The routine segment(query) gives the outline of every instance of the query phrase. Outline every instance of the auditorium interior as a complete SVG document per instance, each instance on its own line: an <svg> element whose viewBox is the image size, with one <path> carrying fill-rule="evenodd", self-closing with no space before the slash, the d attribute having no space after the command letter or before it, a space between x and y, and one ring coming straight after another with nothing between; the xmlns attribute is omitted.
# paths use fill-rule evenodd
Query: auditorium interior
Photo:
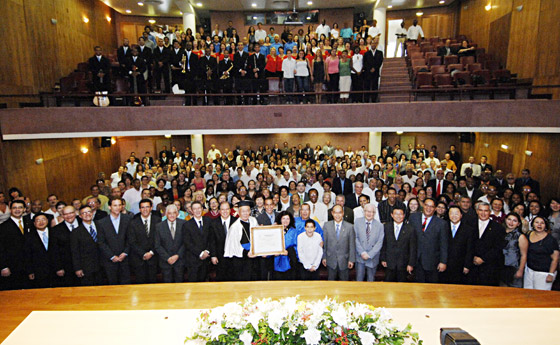
<svg viewBox="0 0 560 345"><path fill-rule="evenodd" d="M560 198L560 7L554 0L167 0L1 0L0 5L5 40L0 61L0 193L7 208L14 188L25 201L42 200L46 212L51 194L68 204L91 194L91 186L102 178L110 188L112 175L135 154L139 159L149 152L156 160L160 151L176 147L180 154L186 151L207 166L209 151L260 150L277 146L323 148L326 143L346 153L367 153L381 159L385 150L412 148L438 152L440 161L453 145L465 164L471 156L479 165L482 157L493 167L484 181L493 181L496 170L520 178L530 170L530 178L541 183L538 199L547 217L554 212L544 210ZM17 344L26 337L22 322L34 311L100 311L210 308L249 297L274 298L293 296L314 300L328 296L392 308L542 308L557 320L560 310L560 279L556 279L549 291L490 286L384 282L384 269L379 265L374 282L327 282L327 268L321 268L320 282L286 281L218 282L212 267L204 282L175 284L143 284L91 286L59 285L53 288L0 291L0 343ZM335 23L350 36L344 39L340 29L330 44L345 42L353 52L337 48L340 64L360 54L365 67L371 41L383 57L382 66L372 73L348 71L348 87L341 82L334 85L328 61L334 61L332 48L317 49L325 57L324 84L315 83L316 43L326 46L319 37L321 23L332 28ZM185 54L161 73L153 56L138 68L134 52L121 61L123 41L131 41L129 49L137 52L140 37L154 53L161 40L171 53L175 43ZM256 48L271 53L271 28L283 41L285 29L292 34L282 50L293 43L303 57L287 58L263 72L257 67ZM242 44L249 56L237 71L227 67L230 43ZM284 68L286 61L305 61L308 86L299 86L301 78ZM501 344L487 327L475 323L471 333L487 343ZM216 63L191 73L190 52L197 54L199 67L206 55L204 45ZM98 46L109 67L104 71L90 68ZM260 22L270 44L260 42L250 30ZM58 337L49 333L46 344L63 344ZM541 343L559 343L558 335L552 335ZM226 39L232 25L238 38ZM546 331L554 331L548 318L543 325ZM250 64L249 78L240 72ZM417 36L413 21L422 29L421 36ZM397 33L404 21L404 39ZM356 280L356 269L351 269L350 280ZM233 68L238 56L231 52ZM469 48L463 53L463 40ZM189 30L193 37L181 35ZM498 329L507 322L495 323ZM522 337L510 343L521 343Z"/></svg>

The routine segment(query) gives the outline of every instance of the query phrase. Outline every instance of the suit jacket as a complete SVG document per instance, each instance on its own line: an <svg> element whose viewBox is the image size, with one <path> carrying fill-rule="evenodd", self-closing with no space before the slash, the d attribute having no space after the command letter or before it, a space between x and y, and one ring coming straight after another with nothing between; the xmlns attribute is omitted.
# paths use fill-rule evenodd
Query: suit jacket
<svg viewBox="0 0 560 345"><path fill-rule="evenodd" d="M356 258L356 238L352 224L345 221L342 221L339 238L337 240L335 223L334 220L326 222L323 228L323 237L324 241L323 254L323 259L326 259L328 268L343 270L347 269L349 262L355 262Z"/></svg>
<svg viewBox="0 0 560 345"><path fill-rule="evenodd" d="M376 49L374 54L370 49L364 55L363 61L363 65L365 73L366 78L372 79L373 78L379 77L380 73L380 69L383 63L383 55L382 51ZM371 68L375 68L375 71L372 73L370 72Z"/></svg>
<svg viewBox="0 0 560 345"><path fill-rule="evenodd" d="M528 181L523 181L525 180L521 178L517 178L515 182L515 192L520 193L522 193L522 189L524 185L527 185L531 187L531 191L536 193L536 194L540 196L540 183L537 181L531 178L528 179Z"/></svg>
<svg viewBox="0 0 560 345"><path fill-rule="evenodd" d="M72 254L71 247L71 232L67 225L65 221L63 221L51 229L49 236L55 241L58 249L58 254L60 257L58 261L60 265L57 270L64 269L67 275L74 276L69 272L73 272ZM81 222L78 218L78 228ZM73 230L72 231L77 230L77 227Z"/></svg>
<svg viewBox="0 0 560 345"><path fill-rule="evenodd" d="M353 209L350 208L345 206L343 210L344 214L343 216L343 220L349 223L354 224L354 214ZM328 210L328 221L334 220L333 219L332 212L332 208Z"/></svg>
<svg viewBox="0 0 560 345"><path fill-rule="evenodd" d="M182 68L182 61L183 55L186 55L185 50L181 48L178 49L177 53L176 53L174 48L173 48L169 50L170 57L169 58L169 62L171 66L175 67ZM168 157L172 157L174 158L176 156L169 156L168 154Z"/></svg>
<svg viewBox="0 0 560 345"><path fill-rule="evenodd" d="M485 266L489 268L496 269L500 268L503 264L504 260L503 253L503 249L505 245L505 231L502 225L492 220L490 220L481 238L479 238L478 222L476 222L473 231L474 240L473 243L473 255L482 258L485 263L479 267Z"/></svg>
<svg viewBox="0 0 560 345"><path fill-rule="evenodd" d="M28 215L23 216L24 228L33 228L34 224L32 217L31 219L31 214L26 214ZM44 213L46 215L48 222L48 224L52 224L51 223L54 218L54 217L52 214Z"/></svg>
<svg viewBox="0 0 560 345"><path fill-rule="evenodd" d="M170 49L166 48L163 48L160 52L160 48L156 46L153 51L152 54L152 59L155 67L159 69L159 62L163 62L163 67L167 67L169 63L170 59ZM160 156L161 158L161 153Z"/></svg>
<svg viewBox="0 0 560 345"><path fill-rule="evenodd" d="M51 235L52 232L49 228L48 245L48 251L44 246L43 241L35 229L31 229L28 233L25 234L25 268L26 274L34 274L36 280L43 280L47 279L54 280L56 276L56 272L60 267L58 250L56 244L56 242Z"/></svg>
<svg viewBox="0 0 560 345"><path fill-rule="evenodd" d="M149 235L146 233L143 221L140 215L133 217L129 224L128 232L130 251L129 259L131 267L141 267L145 261L143 259L144 254L151 251L155 254L155 233L156 227L161 221L161 217L152 213L150 218ZM157 257L151 257L153 258L146 262L150 265L157 265Z"/></svg>
<svg viewBox="0 0 560 345"><path fill-rule="evenodd" d="M473 205L474 203L474 202L484 195L482 191L480 189L476 188L475 188L472 194L471 200L473 201ZM467 189L462 187L461 187L456 190L459 192L464 196L466 196L468 197Z"/></svg>
<svg viewBox="0 0 560 345"><path fill-rule="evenodd" d="M352 182L349 178L344 178L344 189L343 191L340 177L337 177L333 179L333 183L332 190L336 195L344 194L345 196L353 193Z"/></svg>
<svg viewBox="0 0 560 345"><path fill-rule="evenodd" d="M249 78L250 72L249 73L250 65L248 60L249 54L243 51L241 55L237 51L234 55L233 62L233 66L234 66L231 72L234 77L239 78ZM241 75L240 70L246 70L248 73L243 77ZM281 155L281 150L280 152L279 152Z"/></svg>
<svg viewBox="0 0 560 345"><path fill-rule="evenodd" d="M273 225L273 223L271 223L269 216L266 212L264 212L256 217L257 221L259 225ZM274 211L274 218L275 220L279 212Z"/></svg>
<svg viewBox="0 0 560 345"><path fill-rule="evenodd" d="M126 53L124 51L124 47L122 46L118 48L117 53L117 58L120 66L121 65L126 65L126 61L132 54L132 49L129 45L127 48Z"/></svg>
<svg viewBox="0 0 560 345"><path fill-rule="evenodd" d="M438 52L437 56L441 56L456 55L457 53L457 49L449 47L449 54L447 54L447 50L445 46L443 46L438 48Z"/></svg>
<svg viewBox="0 0 560 345"><path fill-rule="evenodd" d="M358 206L359 206L356 193L352 193L345 196L345 206L351 209L353 209Z"/></svg>
<svg viewBox="0 0 560 345"><path fill-rule="evenodd" d="M89 72L91 72L94 78L96 78L101 69L106 75L107 78L111 69L111 64L110 60L106 57L104 56L103 55L99 61L96 56L93 56L89 58L88 63L88 68Z"/></svg>
<svg viewBox="0 0 560 345"><path fill-rule="evenodd" d="M217 257L220 261L224 255L225 242L227 234L225 232L223 226L223 221L221 217L220 217L213 220L210 228L209 243L209 249L211 257ZM237 219L231 215L229 218L228 231L231 226Z"/></svg>
<svg viewBox="0 0 560 345"><path fill-rule="evenodd" d="M370 224L370 234L368 239L367 232L366 218L357 218L354 224L354 229L356 237L356 262L360 263L364 263L366 267L377 268L379 261L380 252L383 244L384 234L384 229L382 224L378 220L373 219ZM361 256L362 252L366 252L370 258L366 261Z"/></svg>
<svg viewBox="0 0 560 345"><path fill-rule="evenodd" d="M437 179L432 179L428 182L427 186L430 187L432 187L434 197L436 195L437 183ZM443 182L441 192L441 194L445 194L446 193L446 189L451 182L448 181L444 179L442 180Z"/></svg>
<svg viewBox="0 0 560 345"><path fill-rule="evenodd" d="M193 77L197 76L201 74L201 72L199 68L199 60L198 55L197 55L191 51L193 50L190 51L190 57L187 51L184 51L184 55L188 56L187 57L185 64L188 67L185 67L187 76ZM190 74L189 71L189 67L190 69Z"/></svg>
<svg viewBox="0 0 560 345"><path fill-rule="evenodd" d="M183 237L185 221L181 219L177 218L175 222L175 238L172 237L168 223L168 221L163 221L156 225L155 242L155 246L156 252L159 257L159 264L161 269L170 269L173 267L167 261L172 255L177 255L180 257L174 265L184 266L185 249L184 244Z"/></svg>
<svg viewBox="0 0 560 345"><path fill-rule="evenodd" d="M474 228L469 224L462 221L456 233L455 237L452 236L451 223L448 228L448 239L449 243L448 248L448 256L447 271L452 272L462 272L464 267L470 269L473 265L473 236Z"/></svg>
<svg viewBox="0 0 560 345"><path fill-rule="evenodd" d="M417 260L418 264L422 264L423 270L430 271L436 270L439 263L447 264L448 258L448 225L444 220L433 215L424 232L422 229L422 219L423 213L413 213L410 217L409 223L412 225L415 230L417 241Z"/></svg>
<svg viewBox="0 0 560 345"><path fill-rule="evenodd" d="M195 268L203 264L204 260L200 260L200 254L207 249L210 253L209 246L209 238L212 221L209 217L202 216L202 229L200 229L194 217L185 223L183 227L183 238L185 250L185 261L187 268L191 267Z"/></svg>
<svg viewBox="0 0 560 345"><path fill-rule="evenodd" d="M29 232L29 228L25 227L25 223L23 223L24 229L24 234L22 234L17 224L10 218L0 225L0 269L9 268L12 273L17 272L23 272L25 267L25 255L24 251L25 245L25 234Z"/></svg>
<svg viewBox="0 0 560 345"><path fill-rule="evenodd" d="M144 81L144 77L143 74L146 70L147 68L147 64L145 60L139 55L138 54L136 61L134 61L132 56L127 59L126 62L126 70L128 77L129 75L132 81L132 74L130 74L133 70L133 66L137 67L136 68L136 71L140 73L137 77L137 81L140 82Z"/></svg>
<svg viewBox="0 0 560 345"><path fill-rule="evenodd" d="M219 78L221 78L222 77L224 72L228 70L229 70L230 76L233 75L233 60L229 59L226 63L225 59L221 61L220 61L218 65L218 71L217 73ZM231 70L230 68L231 66Z"/></svg>
<svg viewBox="0 0 560 345"><path fill-rule="evenodd" d="M152 64L152 54L153 56L152 49L151 49L145 45L144 46L143 51L140 46L137 47L139 52L139 56L141 56L144 60L148 66Z"/></svg>
<svg viewBox="0 0 560 345"><path fill-rule="evenodd" d="M493 174L494 170L493 166L489 164L485 164L484 166L481 164L480 163L481 168L481 172L483 172L487 169L489 169Z"/></svg>
<svg viewBox="0 0 560 345"><path fill-rule="evenodd" d="M251 60L251 64L252 68L257 68L260 70L256 73L258 74L258 79L263 79L267 76L265 75L266 59L264 55L264 54L260 53L258 58L255 53L248 58ZM251 70L250 74L252 78L254 78L254 74Z"/></svg>
<svg viewBox="0 0 560 345"><path fill-rule="evenodd" d="M94 221L98 221L108 216L108 213L102 210L97 210L93 218Z"/></svg>
<svg viewBox="0 0 560 345"><path fill-rule="evenodd" d="M100 271L100 251L97 242L94 241L88 229L85 226L82 222L79 227L72 231L70 236L73 267L73 272L81 270L87 275ZM93 222L98 232L99 227L98 222L94 221Z"/></svg>
<svg viewBox="0 0 560 345"><path fill-rule="evenodd" d="M118 256L122 253L130 254L127 230L130 222L130 216L121 213L120 218L119 228L117 233L113 225L112 220L110 215L98 221L98 243L101 253L101 258L103 263L109 263L111 258L114 256Z"/></svg>
<svg viewBox="0 0 560 345"><path fill-rule="evenodd" d="M387 264L387 268L393 270L406 270L407 265L416 266L417 248L417 243L416 234L413 227L409 224L402 223L398 238L398 239L395 238L394 227L394 222L392 221L384 224L384 236L382 248L380 254L380 261L385 261Z"/></svg>
<svg viewBox="0 0 560 345"><path fill-rule="evenodd" d="M211 69L212 73L211 77L212 81L216 81L218 78L217 62L216 58L211 56L208 59L206 56L202 56L204 57L199 58L198 63L200 71L200 77L204 80L208 79L207 78L207 69Z"/></svg>

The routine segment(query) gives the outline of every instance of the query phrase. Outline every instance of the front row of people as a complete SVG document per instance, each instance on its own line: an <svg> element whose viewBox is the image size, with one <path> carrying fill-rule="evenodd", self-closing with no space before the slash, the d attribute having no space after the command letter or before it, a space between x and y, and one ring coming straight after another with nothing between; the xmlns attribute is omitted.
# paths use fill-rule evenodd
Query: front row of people
<svg viewBox="0 0 560 345"><path fill-rule="evenodd" d="M406 221L406 210L397 206L391 210L391 220L383 225L375 219L376 207L372 204L364 205L364 218L358 218L353 225L345 221L343 208L339 204L332 208L332 219L322 226L316 221L303 216L296 219L287 211L251 217L251 203L244 201L237 203L237 211L233 212L226 201L219 206L220 217L213 219L203 216L203 206L198 201L192 204L193 218L187 221L179 219L176 205L168 205L163 220L153 207L151 199L140 200L140 213L132 217L122 212L123 204L120 198L110 199L109 216L96 221L90 206L82 206L78 212L70 205L61 212L65 221L50 229L48 215L41 213L34 215L32 226L24 226L23 215L25 203L16 199L11 206L11 219L2 224L0 231L0 260L2 289L35 288L61 286L112 284L129 284L133 275L137 283L155 283L159 266L164 283L182 282L186 271L188 282L207 281L209 265L215 266L217 281L319 279L320 264L327 268L329 280L349 280L350 271L356 266L356 280L374 281L379 262L384 268L386 281L406 282L413 273L416 282L491 285L505 284L511 286L550 290L555 277L559 256L558 244L547 231L547 221L540 216L533 219L533 231L526 236L521 233L519 216L513 213L506 217L506 228L490 219L490 209L487 203L477 202L475 215L464 214L458 206L449 207L449 222L435 216L435 200L426 199L422 213L413 213ZM274 223L283 225L286 250L281 256L256 257L250 253L251 228Z"/></svg>

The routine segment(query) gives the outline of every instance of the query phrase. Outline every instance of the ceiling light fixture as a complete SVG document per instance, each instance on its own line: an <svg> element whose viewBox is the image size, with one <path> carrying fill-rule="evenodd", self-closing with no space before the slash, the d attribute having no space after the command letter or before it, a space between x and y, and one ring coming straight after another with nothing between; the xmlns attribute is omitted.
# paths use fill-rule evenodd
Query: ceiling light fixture
<svg viewBox="0 0 560 345"><path fill-rule="evenodd" d="M401 131L396 131L397 136L398 135L401 135L405 132Z"/></svg>
<svg viewBox="0 0 560 345"><path fill-rule="evenodd" d="M90 22L89 21L89 18L88 18L84 16L83 18L83 22L86 23Z"/></svg>
<svg viewBox="0 0 560 345"><path fill-rule="evenodd" d="M139 5L137 6L144 6L144 4L145 3L141 2L136 3Z"/></svg>
<svg viewBox="0 0 560 345"><path fill-rule="evenodd" d="M307 4L308 5L310 6L314 4L313 3L312 1L308 1Z"/></svg>
<svg viewBox="0 0 560 345"><path fill-rule="evenodd" d="M124 11L127 13L130 14L131 12L132 11L128 9Z"/></svg>
<svg viewBox="0 0 560 345"><path fill-rule="evenodd" d="M253 7L257 7L257 4L256 3L252 3L251 6Z"/></svg>
<svg viewBox="0 0 560 345"><path fill-rule="evenodd" d="M197 2L196 5L197 7L201 7L204 5L200 2Z"/></svg>
<svg viewBox="0 0 560 345"><path fill-rule="evenodd" d="M106 16L106 20L110 23L112 19L110 16Z"/></svg>
<svg viewBox="0 0 560 345"><path fill-rule="evenodd" d="M420 17L421 16L423 15L423 12L416 12L416 16Z"/></svg>
<svg viewBox="0 0 560 345"><path fill-rule="evenodd" d="M394 6L391 5L388 5L387 8L390 9Z"/></svg>
<svg viewBox="0 0 560 345"><path fill-rule="evenodd" d="M86 147L81 147L80 151L84 154L86 154L88 152L88 148Z"/></svg>
<svg viewBox="0 0 560 345"><path fill-rule="evenodd" d="M151 24L157 23L156 22L156 20L152 19L151 18L148 22Z"/></svg>
<svg viewBox="0 0 560 345"><path fill-rule="evenodd" d="M509 149L509 146L505 144L502 144L501 147L502 149L507 150Z"/></svg>
<svg viewBox="0 0 560 345"><path fill-rule="evenodd" d="M445 0L441 0L440 2L439 0L439 4L445 4Z"/></svg>
<svg viewBox="0 0 560 345"><path fill-rule="evenodd" d="M170 138L173 136L171 134L167 134L163 136L166 138Z"/></svg>
<svg viewBox="0 0 560 345"><path fill-rule="evenodd" d="M491 3L489 3L484 7L486 11L490 11L492 8L492 7Z"/></svg>
<svg viewBox="0 0 560 345"><path fill-rule="evenodd" d="M112 137L111 140L111 145L112 145L116 144L117 140L116 142L116 138Z"/></svg>

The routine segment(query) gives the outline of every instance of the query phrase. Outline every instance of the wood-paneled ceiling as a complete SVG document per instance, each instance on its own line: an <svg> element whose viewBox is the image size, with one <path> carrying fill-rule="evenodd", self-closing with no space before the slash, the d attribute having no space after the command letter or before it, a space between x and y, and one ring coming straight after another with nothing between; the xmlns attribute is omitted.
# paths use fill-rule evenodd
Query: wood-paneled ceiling
<svg viewBox="0 0 560 345"><path fill-rule="evenodd" d="M287 11L292 10L295 4L296 10L301 11L326 8L341 8L370 6L375 6L386 7L390 10L396 10L431 7L438 6L445 6L457 0L422 0L99 0L123 14L146 16L180 16L182 11L187 7L191 6L196 11L270 11L274 10Z"/></svg>

